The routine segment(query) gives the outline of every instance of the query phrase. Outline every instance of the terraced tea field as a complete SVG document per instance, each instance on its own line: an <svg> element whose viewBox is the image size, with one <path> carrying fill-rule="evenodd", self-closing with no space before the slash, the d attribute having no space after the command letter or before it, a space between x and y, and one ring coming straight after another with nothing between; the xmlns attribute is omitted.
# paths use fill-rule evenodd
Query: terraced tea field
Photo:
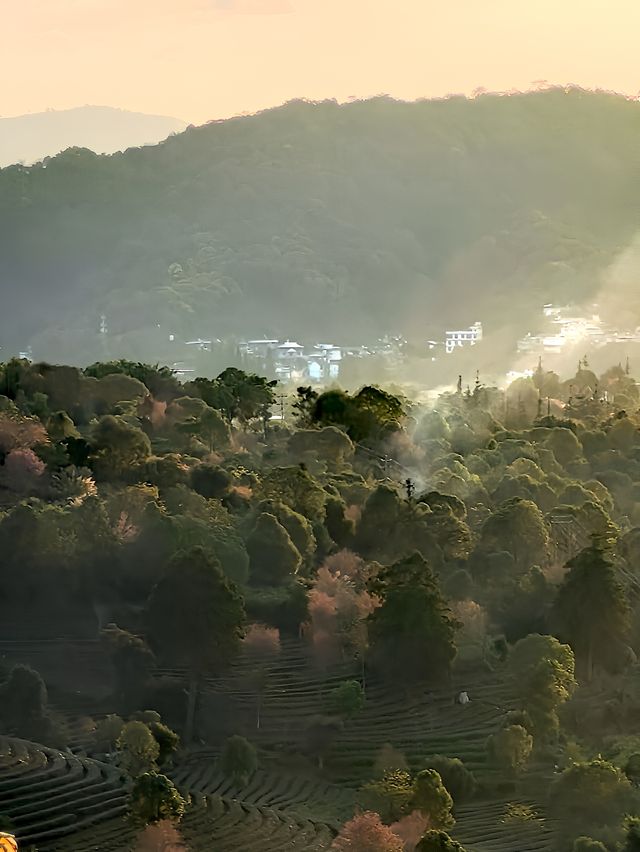
<svg viewBox="0 0 640 852"><path fill-rule="evenodd" d="M320 852L329 848L333 834L327 827L307 820L295 820L275 810L234 801L224 802L218 799L206 799L189 810L180 826L179 833L185 849L191 852L286 852ZM133 852L137 845L135 832L121 820L114 820L101 825L92 830L82 832L46 848L52 852Z"/></svg>
<svg viewBox="0 0 640 852"><path fill-rule="evenodd" d="M113 768L89 759L82 759L71 754L43 747L15 738L1 737L0 742L0 812L11 818L17 836L22 844L37 844L39 850L46 850L54 839L114 817L119 817L124 813L126 804L126 791L121 773Z"/></svg>
<svg viewBox="0 0 640 852"><path fill-rule="evenodd" d="M371 777L373 764L382 746L388 742L404 754L413 770L419 769L428 756L436 753L459 757L474 771L482 789L480 798L458 809L455 835L469 852L547 852L551 849L549 826L543 821L546 777L530 779L510 793L492 792L497 775L486 759L485 742L514 703L512 686L502 671L458 669L447 687L413 691L391 690L370 676L365 708L345 724L328 751L325 769L319 772L314 760L301 757L309 718L329 711L331 690L345 678L357 678L360 673L353 665L341 664L323 670L317 667L304 644L288 639L267 675L257 728L257 697L251 686L251 662L241 658L224 677L204 681L199 708L200 723L215 719L221 706L229 706L226 723L259 747L261 767L244 789L236 788L220 773L217 764L219 745L197 749L184 756L171 774L183 793L192 795L199 804L189 810L180 831L191 852L318 852L328 848L337 829L353 812L359 785ZM13 740L4 741L0 780L0 811L13 815L21 839L38 843L39 852L99 852L103 850L131 852L137 848L134 832L124 821L125 791L117 771L98 762ZM75 651L76 676L82 684L86 668L92 682L102 682L106 671L98 643L82 643ZM18 642L10 649L13 662L28 651L26 662L55 674L60 648ZM69 692L61 706L70 721L90 711L91 698ZM533 805L534 817L521 821L505 821L508 803ZM161 669L158 676L183 679L182 671ZM461 707L454 698L462 690L468 691L470 703ZM221 724L218 737L228 734Z"/></svg>

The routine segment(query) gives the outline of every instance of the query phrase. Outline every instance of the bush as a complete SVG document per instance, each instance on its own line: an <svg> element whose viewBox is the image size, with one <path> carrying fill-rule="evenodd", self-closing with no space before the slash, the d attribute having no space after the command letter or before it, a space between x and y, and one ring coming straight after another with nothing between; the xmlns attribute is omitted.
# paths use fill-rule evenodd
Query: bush
<svg viewBox="0 0 640 852"><path fill-rule="evenodd" d="M164 765L173 755L179 747L180 743L180 739L177 733L160 721L153 721L147 724L151 732L159 747L159 752L157 761L160 766Z"/></svg>
<svg viewBox="0 0 640 852"><path fill-rule="evenodd" d="M470 799L474 795L476 787L476 781L474 776L464 765L460 759L439 755L434 755L425 761L425 768L437 770L445 787L452 797L455 804L461 803Z"/></svg>
<svg viewBox="0 0 640 852"><path fill-rule="evenodd" d="M134 824L141 825L154 824L165 820L176 822L182 818L185 808L185 802L171 780L165 776L154 772L141 774L134 782L129 799L129 816Z"/></svg>
<svg viewBox="0 0 640 852"><path fill-rule="evenodd" d="M360 799L366 810L377 812L385 823L389 823L397 821L409 812L414 793L412 779L408 772L400 770L392 770L385 773L382 778L368 783L361 788Z"/></svg>
<svg viewBox="0 0 640 852"><path fill-rule="evenodd" d="M114 748L122 732L124 725L123 719L117 715L111 714L102 719L97 723L94 734L94 741L97 749L101 752L111 752Z"/></svg>
<svg viewBox="0 0 640 852"><path fill-rule="evenodd" d="M308 620L308 607L307 590L301 582L295 581L278 588L247 589L245 599L246 610L249 620L274 626L278 628L282 633L297 636L301 625Z"/></svg>
<svg viewBox="0 0 640 852"><path fill-rule="evenodd" d="M344 682L331 691L330 695L332 710L339 716L349 719L364 707L365 699L364 692L359 682L355 680L349 680Z"/></svg>
<svg viewBox="0 0 640 852"><path fill-rule="evenodd" d="M487 742L487 750L490 757L496 765L510 772L515 773L522 769L530 757L533 747L533 738L521 725L511 725L490 736Z"/></svg>
<svg viewBox="0 0 640 852"><path fill-rule="evenodd" d="M160 747L146 724L140 721L131 721L124 725L117 742L120 763L132 777L155 770L156 764L160 751Z"/></svg>
<svg viewBox="0 0 640 852"><path fill-rule="evenodd" d="M429 825L437 829L448 829L454 825L455 821L451 813L453 802L452 798L444 786L438 772L432 769L425 769L416 776L414 783L413 805L429 820Z"/></svg>
<svg viewBox="0 0 640 852"><path fill-rule="evenodd" d="M286 529L282 526L274 515L267 513L263 513L258 516L254 527L247 540L246 546L249 555L251 580L254 585L282 585L292 578L299 570L301 563L301 555L293 543Z"/></svg>
<svg viewBox="0 0 640 852"><path fill-rule="evenodd" d="M258 763L256 749L248 740L241 736L235 735L225 741L221 757L221 768L224 775L232 779L235 785L246 786L250 778L258 768Z"/></svg>
<svg viewBox="0 0 640 852"><path fill-rule="evenodd" d="M207 463L203 463L196 466L191 472L191 485L192 489L202 496L209 499L220 499L227 495L231 487L232 481L231 475L225 470L217 465Z"/></svg>

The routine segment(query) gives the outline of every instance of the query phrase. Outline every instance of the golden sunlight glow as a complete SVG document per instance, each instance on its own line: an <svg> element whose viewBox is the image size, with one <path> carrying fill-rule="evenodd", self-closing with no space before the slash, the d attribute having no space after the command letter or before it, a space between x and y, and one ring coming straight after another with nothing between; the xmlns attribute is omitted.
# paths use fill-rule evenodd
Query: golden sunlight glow
<svg viewBox="0 0 640 852"><path fill-rule="evenodd" d="M640 4L633 0L364 0L52 0L5 0L2 13L3 48L0 54L0 114L5 116L52 108L59 109L90 103L171 115L194 123L259 109L297 97L346 99L384 93L407 99L458 92L472 93L478 87L494 90L525 89L540 80L611 89L634 95L640 87L637 63L637 33L640 28Z"/></svg>

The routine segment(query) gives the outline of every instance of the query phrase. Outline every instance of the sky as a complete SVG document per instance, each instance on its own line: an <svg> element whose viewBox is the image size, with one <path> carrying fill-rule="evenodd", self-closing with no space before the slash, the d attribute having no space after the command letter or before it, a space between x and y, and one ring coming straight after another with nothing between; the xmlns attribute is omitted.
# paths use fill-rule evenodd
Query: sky
<svg viewBox="0 0 640 852"><path fill-rule="evenodd" d="M635 95L640 91L640 65L637 60L637 34L640 30L639 0L0 0L0 117L93 104L176 117L194 123L251 112L296 98L345 100L384 93L405 99L469 93L481 87L490 91L525 90L538 81L603 88Z"/></svg>

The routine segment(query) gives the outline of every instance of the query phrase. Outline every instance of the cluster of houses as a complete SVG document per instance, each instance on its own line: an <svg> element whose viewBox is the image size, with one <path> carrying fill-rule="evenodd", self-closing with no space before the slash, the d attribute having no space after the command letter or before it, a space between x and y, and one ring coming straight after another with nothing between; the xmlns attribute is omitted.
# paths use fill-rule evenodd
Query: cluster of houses
<svg viewBox="0 0 640 852"><path fill-rule="evenodd" d="M596 312L586 316L578 313L575 308L555 306L547 303L543 308L543 318L544 332L535 334L529 333L518 341L517 352L538 355L545 353L560 353L566 348L578 343L587 343L595 347L616 343L640 343L640 327L632 331L619 330L606 325Z"/></svg>
<svg viewBox="0 0 640 852"><path fill-rule="evenodd" d="M237 353L243 361L252 365L252 369L261 370L284 383L303 381L318 383L330 382L339 379L345 359L352 358L363 359L379 356L390 366L399 366L405 357L404 350L408 342L401 336L387 336L367 345L338 345L331 343L319 343L303 344L295 340L271 338L249 339L235 345ZM446 331L443 339L426 341L426 350L434 362L441 353L451 354L460 347L472 346L482 340L483 331L481 322L476 322L466 329ZM185 352L211 352L215 346L224 345L223 341L198 338L184 342ZM192 359L187 356L187 360L174 363L174 371L182 378L188 378L194 371L191 363Z"/></svg>
<svg viewBox="0 0 640 852"><path fill-rule="evenodd" d="M329 343L316 343L305 345L293 340L263 339L246 341L239 344L240 353L252 359L260 361L282 382L305 380L321 383L339 378L343 362L348 358L367 358L378 355L393 362L401 357L401 350L406 341L399 337L387 337L369 345L337 345Z"/></svg>

